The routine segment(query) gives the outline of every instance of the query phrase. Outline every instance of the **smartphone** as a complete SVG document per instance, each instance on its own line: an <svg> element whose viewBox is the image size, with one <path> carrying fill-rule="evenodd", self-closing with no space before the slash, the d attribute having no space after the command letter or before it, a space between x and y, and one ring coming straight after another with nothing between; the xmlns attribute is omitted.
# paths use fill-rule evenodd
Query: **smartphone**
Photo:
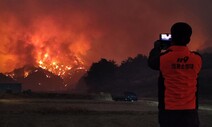
<svg viewBox="0 0 212 127"><path fill-rule="evenodd" d="M160 35L160 40L163 41L171 41L171 34L167 33L163 33L161 34Z"/></svg>
<svg viewBox="0 0 212 127"><path fill-rule="evenodd" d="M171 46L171 42L172 38L171 39L171 34L167 33L164 33L160 34L161 48L163 50L169 49L167 48Z"/></svg>

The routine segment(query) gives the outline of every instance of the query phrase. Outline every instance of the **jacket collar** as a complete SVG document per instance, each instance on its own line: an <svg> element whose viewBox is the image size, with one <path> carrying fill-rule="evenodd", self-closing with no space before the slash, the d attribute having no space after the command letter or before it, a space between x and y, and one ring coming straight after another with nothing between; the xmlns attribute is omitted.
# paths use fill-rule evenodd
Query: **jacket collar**
<svg viewBox="0 0 212 127"><path fill-rule="evenodd" d="M170 46L168 49L168 50L175 51L182 51L189 50L187 46L180 46L172 45L174 46Z"/></svg>

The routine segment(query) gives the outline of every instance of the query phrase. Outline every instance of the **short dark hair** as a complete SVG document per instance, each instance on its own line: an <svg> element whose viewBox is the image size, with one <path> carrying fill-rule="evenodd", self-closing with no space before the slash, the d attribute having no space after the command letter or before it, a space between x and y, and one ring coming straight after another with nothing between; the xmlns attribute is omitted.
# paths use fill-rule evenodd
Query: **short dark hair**
<svg viewBox="0 0 212 127"><path fill-rule="evenodd" d="M192 29L190 25L184 22L178 22L174 24L171 28L172 41L173 41L175 45L186 45L190 42L190 38L192 34Z"/></svg>

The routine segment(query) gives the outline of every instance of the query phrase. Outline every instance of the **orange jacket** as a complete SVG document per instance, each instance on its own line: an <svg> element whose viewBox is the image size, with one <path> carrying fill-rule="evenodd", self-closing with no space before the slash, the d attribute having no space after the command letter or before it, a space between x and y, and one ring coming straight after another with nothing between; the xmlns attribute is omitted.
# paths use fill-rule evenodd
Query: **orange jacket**
<svg viewBox="0 0 212 127"><path fill-rule="evenodd" d="M160 70L160 75L158 84L159 86L159 109L170 110L192 110L197 108L198 106L197 101L198 81L197 81L200 70L202 65L202 61L201 56L194 52L189 51L189 49L185 46L171 46L165 53L161 53L157 56L154 50L153 50L149 57L149 65L151 68Z"/></svg>

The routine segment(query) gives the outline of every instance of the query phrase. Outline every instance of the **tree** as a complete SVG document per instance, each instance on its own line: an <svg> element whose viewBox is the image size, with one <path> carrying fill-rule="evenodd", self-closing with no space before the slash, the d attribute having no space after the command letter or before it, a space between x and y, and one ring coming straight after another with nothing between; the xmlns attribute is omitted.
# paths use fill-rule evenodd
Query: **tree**
<svg viewBox="0 0 212 127"><path fill-rule="evenodd" d="M101 59L99 62L95 63L93 63L85 78L85 80L89 88L89 91L92 92L103 91L107 92L111 91L111 89L110 85L113 84L114 84L116 69L117 71L117 64L116 66L115 61L109 60L109 61L105 59Z"/></svg>
<svg viewBox="0 0 212 127"><path fill-rule="evenodd" d="M204 53L203 55L202 53L203 67L201 68L206 69L212 69L212 53Z"/></svg>

